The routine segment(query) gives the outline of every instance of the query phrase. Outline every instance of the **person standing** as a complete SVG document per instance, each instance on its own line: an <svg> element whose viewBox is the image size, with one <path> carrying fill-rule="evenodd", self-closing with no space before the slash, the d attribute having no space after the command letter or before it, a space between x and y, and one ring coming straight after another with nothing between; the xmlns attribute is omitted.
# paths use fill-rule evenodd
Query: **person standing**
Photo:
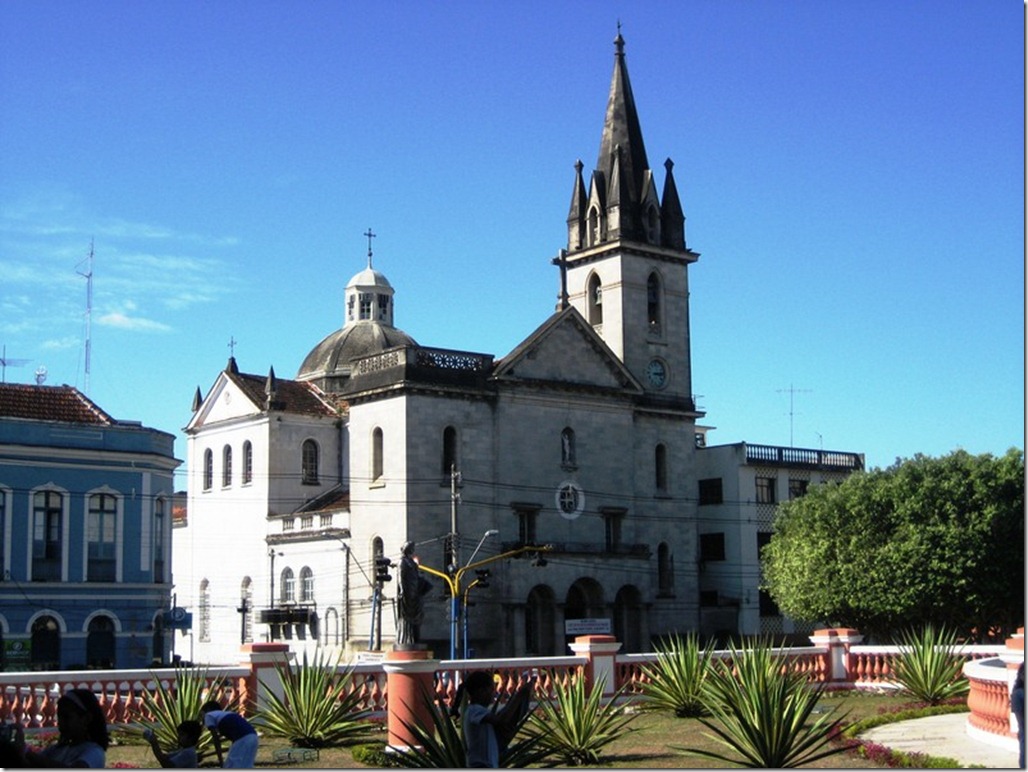
<svg viewBox="0 0 1028 772"><path fill-rule="evenodd" d="M98 700L91 690L78 688L67 691L57 702L58 742L38 752L25 749L24 731L20 723L16 726L15 742L9 751L10 758L4 758L4 765L9 766L50 768L73 767L104 768L109 739L105 716Z"/></svg>
<svg viewBox="0 0 1028 772"><path fill-rule="evenodd" d="M201 712L202 723L211 733L220 767L229 768L254 768L258 747L258 737L254 728L245 718L236 712L223 710L218 702L212 700L203 705ZM223 756L221 742L222 736L232 742L227 756Z"/></svg>

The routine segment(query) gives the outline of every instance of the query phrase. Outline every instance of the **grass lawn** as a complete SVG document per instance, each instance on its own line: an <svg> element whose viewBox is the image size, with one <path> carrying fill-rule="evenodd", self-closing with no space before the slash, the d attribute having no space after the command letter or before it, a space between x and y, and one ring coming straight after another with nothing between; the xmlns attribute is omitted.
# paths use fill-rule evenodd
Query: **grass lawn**
<svg viewBox="0 0 1028 772"><path fill-rule="evenodd" d="M708 730L696 719L679 719L669 714L643 712L629 726L634 730L605 749L602 766L634 768L710 768L729 766L697 756L689 756L671 747L692 747L721 750L720 744L704 735ZM879 695L845 692L835 696L825 696L818 710L835 712L839 715L849 712L848 720L853 721L910 705L909 697L894 695ZM126 739L124 734L116 732L113 737L117 743L107 751L107 767L124 766L151 768L159 766L148 746L139 741ZM290 765L300 768L364 768L368 765L356 762L349 748L321 749L319 760ZM833 755L813 765L817 768L885 768L851 753ZM273 761L275 750L290 747L287 741L278 738L262 737L257 760L257 767L280 766ZM388 738L383 727L379 737L383 743Z"/></svg>

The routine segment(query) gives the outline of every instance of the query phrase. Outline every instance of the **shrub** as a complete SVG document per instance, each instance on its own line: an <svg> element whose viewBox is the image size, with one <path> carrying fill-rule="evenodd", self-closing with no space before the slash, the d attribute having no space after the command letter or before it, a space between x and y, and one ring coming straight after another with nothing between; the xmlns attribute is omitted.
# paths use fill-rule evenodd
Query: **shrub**
<svg viewBox="0 0 1028 772"><path fill-rule="evenodd" d="M574 766L597 763L600 758L600 750L630 731L628 725L636 715L626 713L615 703L623 690L619 690L608 700L604 701L602 680L587 691L584 677L578 677L567 683L556 682L553 698L546 697L540 703L538 711L529 716L527 724L528 735L548 757L555 757L559 763Z"/></svg>
<svg viewBox="0 0 1028 772"><path fill-rule="evenodd" d="M317 748L353 744L364 739L371 730L370 712L361 708L361 696L352 687L352 667L344 667L340 673L338 661L326 663L319 655L311 664L304 652L302 664L294 668L287 663L275 667L281 681L283 697L279 697L262 681L267 693L267 706L256 714L255 721L270 734L288 738L296 747Z"/></svg>
<svg viewBox="0 0 1028 772"><path fill-rule="evenodd" d="M968 692L969 683L962 675L964 658L959 648L956 632L943 628L937 629L929 623L919 631L908 630L901 633L901 651L894 661L892 678L916 698L931 705L937 705L950 698L962 696Z"/></svg>
<svg viewBox="0 0 1028 772"><path fill-rule="evenodd" d="M690 633L683 637L674 635L659 642L656 652L657 658L655 663L643 665L642 670L644 678L642 692L644 698L643 709L672 711L679 718L704 716L708 714L704 699L705 682L713 659L713 643L701 648L696 633Z"/></svg>
<svg viewBox="0 0 1028 772"><path fill-rule="evenodd" d="M700 722L715 734L707 735L736 753L729 755L703 749L680 749L694 754L747 767L764 768L788 768L811 763L846 749L830 745L831 737L836 734L845 716L831 720L824 714L809 723L824 686L808 686L805 675L791 671L783 657L773 654L768 644L757 644L738 650L730 646L731 660L718 660L708 676L708 707L718 724L700 717Z"/></svg>

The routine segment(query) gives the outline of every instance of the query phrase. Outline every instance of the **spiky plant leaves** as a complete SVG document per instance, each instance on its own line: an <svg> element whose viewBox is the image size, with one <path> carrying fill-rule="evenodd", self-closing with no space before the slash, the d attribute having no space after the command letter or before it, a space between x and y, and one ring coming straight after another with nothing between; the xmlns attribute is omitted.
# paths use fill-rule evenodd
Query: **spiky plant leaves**
<svg viewBox="0 0 1028 772"><path fill-rule="evenodd" d="M951 698L963 696L969 689L969 684L962 674L964 658L959 646L956 632L942 627L936 629L931 623L919 630L909 629L900 634L901 649L893 664L892 678L917 699L931 705L937 705Z"/></svg>
<svg viewBox="0 0 1028 772"><path fill-rule="evenodd" d="M157 675L151 672L156 685L153 691L147 690L142 693L142 705L136 716L136 726L141 735L146 730L152 731L162 749L169 752L178 748L177 726L185 720L199 720L200 709L205 702L212 699L224 702L226 682L223 678L210 679L208 669L203 667L189 667L177 666L175 670L175 681L167 688ZM215 754L213 744L208 733L202 733L197 749L198 757L201 762ZM154 718L142 718L148 715Z"/></svg>
<svg viewBox="0 0 1028 772"><path fill-rule="evenodd" d="M296 747L315 748L332 747L353 744L365 740L371 731L370 712L362 707L362 699L358 691L352 688L352 667L340 667L338 660L326 661L319 655L310 663L305 651L301 665L293 667L288 663L275 665L282 687L282 698L262 681L267 697L266 706L256 713L255 722L271 735L286 737Z"/></svg>
<svg viewBox="0 0 1028 772"><path fill-rule="evenodd" d="M657 662L643 665L641 669L644 679L642 683L643 709L648 710L671 711L679 718L704 716L708 714L704 697L705 682L713 659L713 643L700 647L698 634L690 633L683 637L676 634L661 640L656 649Z"/></svg>
<svg viewBox="0 0 1028 772"><path fill-rule="evenodd" d="M846 715L830 720L829 715L821 715L812 721L813 711L824 689L823 685L810 686L804 675L790 669L784 657L774 654L770 645L745 645L740 651L730 645L730 659L718 661L710 673L707 683L708 707L716 721L700 718L700 722L713 733L708 735L735 753L731 754L695 748L677 748L691 754L752 768L790 768L808 764L846 750L841 746L831 747L829 742Z"/></svg>
<svg viewBox="0 0 1028 772"><path fill-rule="evenodd" d="M602 749L631 730L628 726L636 715L624 712L615 702L624 689L619 690L606 701L603 697L604 685L602 680L588 689L583 678L579 677L567 683L557 682L554 686L553 697L545 697L540 701L538 710L531 715L526 725L526 733L548 757L554 757L560 763L571 766L599 763Z"/></svg>

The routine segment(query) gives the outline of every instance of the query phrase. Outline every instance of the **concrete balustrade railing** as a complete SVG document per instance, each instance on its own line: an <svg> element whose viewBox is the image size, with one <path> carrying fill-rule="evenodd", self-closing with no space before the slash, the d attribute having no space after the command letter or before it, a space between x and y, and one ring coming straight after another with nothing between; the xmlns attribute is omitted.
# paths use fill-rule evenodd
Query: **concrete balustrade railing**
<svg viewBox="0 0 1028 772"><path fill-rule="evenodd" d="M430 651L389 652L380 660L339 666L350 670L349 688L359 694L362 706L390 723L390 743L404 748L411 740L403 734L400 718L424 720L416 712L423 692L448 705L467 671L484 670L496 673L500 697L510 696L531 677L536 677L536 697L551 696L557 686L583 677L589 685L603 683L606 695L622 689L623 699L637 699L646 686L646 666L658 662L657 653L618 653L621 645L613 636L579 636L571 646L575 656L456 660L435 660ZM174 692L176 673L174 669L126 671L63 671L28 673L0 673L0 721L15 721L30 729L56 727L56 702L68 688L85 687L96 692L110 724L117 726L149 719L142 694L155 689L158 682ZM891 677L901 647L861 645L862 635L850 628L830 628L815 631L811 646L778 648L788 666L830 689L896 689ZM957 651L968 660L962 669L970 684L968 731L977 737L1004 744L1013 741L1008 689L1016 669L1024 659L1023 628L1003 646L961 646ZM209 683L224 683L226 697L235 700L244 714L251 715L265 702L269 691L282 695L278 667L296 667L285 643L256 643L243 646L241 663L236 666L210 666L205 673ZM718 658L731 657L730 651L715 651Z"/></svg>

